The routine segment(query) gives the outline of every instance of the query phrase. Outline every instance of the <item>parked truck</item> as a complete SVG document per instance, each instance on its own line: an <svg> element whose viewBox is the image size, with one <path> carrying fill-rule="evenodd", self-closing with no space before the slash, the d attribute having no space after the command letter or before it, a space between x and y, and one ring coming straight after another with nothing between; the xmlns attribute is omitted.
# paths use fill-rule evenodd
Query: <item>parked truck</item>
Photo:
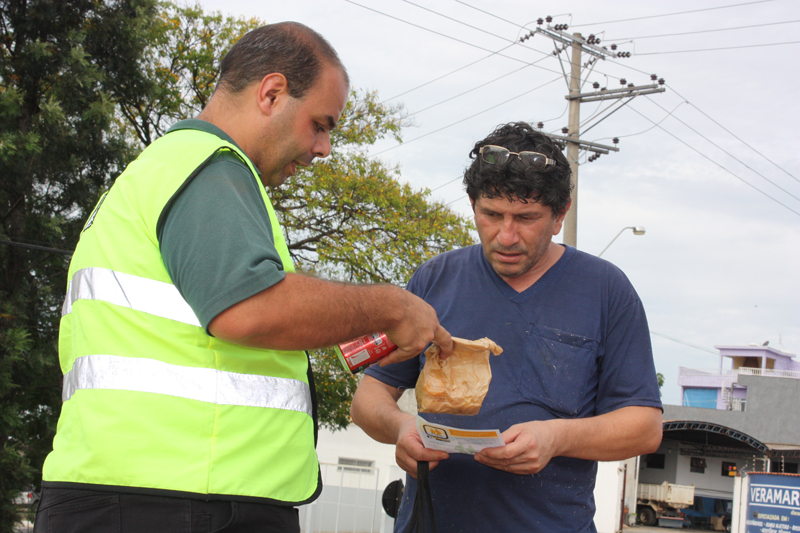
<svg viewBox="0 0 800 533"><path fill-rule="evenodd" d="M681 528L683 524L683 517L679 511L693 505L694 501L694 485L681 485L671 484L665 481L661 485L638 483L637 492L637 520L646 526L658 525L668 527Z"/></svg>

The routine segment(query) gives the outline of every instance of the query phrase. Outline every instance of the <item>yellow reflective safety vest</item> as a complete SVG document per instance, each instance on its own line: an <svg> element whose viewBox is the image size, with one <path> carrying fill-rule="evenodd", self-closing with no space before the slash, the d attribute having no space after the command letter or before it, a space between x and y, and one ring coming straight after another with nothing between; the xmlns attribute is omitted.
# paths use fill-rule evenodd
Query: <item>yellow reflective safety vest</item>
<svg viewBox="0 0 800 533"><path fill-rule="evenodd" d="M176 130L155 141L130 165L99 202L85 226L69 268L69 283L60 325L59 350L61 369L64 374L62 410L52 448L43 468L43 485L161 492L178 496L260 501L282 505L302 504L315 500L322 487L314 440L315 426L309 364L305 352L255 349L228 343L208 335L171 280L161 258L156 228L165 208L190 180L222 150L233 151L248 165L255 181L258 175L247 157L235 146L211 134L196 130ZM294 271L283 235L263 186L258 182L273 230L274 242L286 272Z"/></svg>

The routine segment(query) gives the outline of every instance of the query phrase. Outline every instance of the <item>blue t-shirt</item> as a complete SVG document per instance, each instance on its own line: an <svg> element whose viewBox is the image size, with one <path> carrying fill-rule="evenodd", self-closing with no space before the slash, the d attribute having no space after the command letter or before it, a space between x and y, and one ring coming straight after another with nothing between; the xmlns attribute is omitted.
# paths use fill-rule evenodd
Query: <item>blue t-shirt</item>
<svg viewBox="0 0 800 533"><path fill-rule="evenodd" d="M562 257L533 285L520 294L497 275L487 261L480 245L445 253L421 265L406 287L434 307L441 323L453 336L472 340L488 337L505 350L500 356L490 356L492 380L479 414L472 416L423 414L427 421L461 428L506 430L516 423L557 418L581 418L604 414L626 406L646 406L662 408L645 314L637 294L621 270L607 262L567 246ZM488 531L594 532L594 485L597 462L557 456L536 475L515 475L479 464L471 455L453 454L430 473L429 478L438 531L442 533ZM401 363L367 369L366 373L392 386L412 389L425 362L423 356ZM416 481L409 476L395 529L405 533L416 492Z"/></svg>

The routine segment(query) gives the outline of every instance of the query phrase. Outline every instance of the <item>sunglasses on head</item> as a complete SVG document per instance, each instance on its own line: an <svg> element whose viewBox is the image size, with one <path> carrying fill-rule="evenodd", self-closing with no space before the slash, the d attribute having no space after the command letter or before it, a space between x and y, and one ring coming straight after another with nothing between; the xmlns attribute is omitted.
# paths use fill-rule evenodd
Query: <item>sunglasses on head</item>
<svg viewBox="0 0 800 533"><path fill-rule="evenodd" d="M516 155L522 163L536 170L540 171L556 165L556 161L538 152L524 151L518 153L512 152L504 147L492 145L484 145L479 151L482 163L494 165L503 165L509 162L512 155Z"/></svg>

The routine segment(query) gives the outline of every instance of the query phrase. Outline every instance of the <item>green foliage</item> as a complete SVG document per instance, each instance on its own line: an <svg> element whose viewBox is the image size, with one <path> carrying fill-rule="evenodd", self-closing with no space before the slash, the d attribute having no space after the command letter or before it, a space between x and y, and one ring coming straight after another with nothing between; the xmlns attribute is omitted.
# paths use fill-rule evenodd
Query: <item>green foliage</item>
<svg viewBox="0 0 800 533"><path fill-rule="evenodd" d="M37 244L69 250L74 247L83 220L100 193L134 156L124 139L115 133L114 101L128 84L141 84L136 65L143 46L141 31L152 8L151 0L106 1L70 0L7 0L0 3L0 220L0 240ZM16 508L10 503L15 495L41 478L41 465L51 446L60 404L61 379L57 355L57 331L66 280L68 258L63 254L0 245L0 466L0 532L11 531Z"/></svg>
<svg viewBox="0 0 800 533"><path fill-rule="evenodd" d="M242 35L262 24L255 19L224 17L219 13L205 14L199 5L184 7L163 0L159 5L159 14L148 29L147 41L148 45L141 68L148 85L132 92L118 102L119 111L124 118L123 127L132 129L139 141L146 146L165 133L171 125L179 120L196 116L207 104L215 88L222 57Z"/></svg>

